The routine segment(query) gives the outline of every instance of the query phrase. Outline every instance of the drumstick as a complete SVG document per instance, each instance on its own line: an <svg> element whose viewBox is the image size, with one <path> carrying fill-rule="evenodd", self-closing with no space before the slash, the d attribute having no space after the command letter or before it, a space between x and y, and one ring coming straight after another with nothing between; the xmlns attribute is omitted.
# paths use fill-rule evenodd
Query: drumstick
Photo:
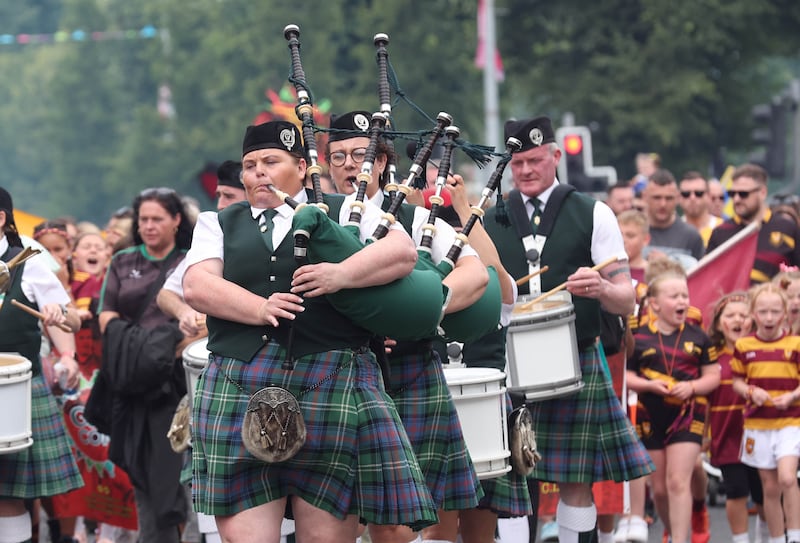
<svg viewBox="0 0 800 543"><path fill-rule="evenodd" d="M519 310L527 311L535 304L566 288L568 282L564 282L547 292L542 294L536 298L520 306ZM618 261L618 257L612 257L590 268L595 271L599 271L609 265Z"/></svg>
<svg viewBox="0 0 800 543"><path fill-rule="evenodd" d="M31 315L36 317L43 321L46 319L44 314L38 311L33 309L26 305L21 303L12 298L11 303L15 306L30 314ZM69 333L73 333L72 329L64 323L54 325L62 330Z"/></svg>
<svg viewBox="0 0 800 543"><path fill-rule="evenodd" d="M527 282L534 277L549 270L549 266L545 265L536 271L525 276L517 280L516 281L517 286L520 286Z"/></svg>

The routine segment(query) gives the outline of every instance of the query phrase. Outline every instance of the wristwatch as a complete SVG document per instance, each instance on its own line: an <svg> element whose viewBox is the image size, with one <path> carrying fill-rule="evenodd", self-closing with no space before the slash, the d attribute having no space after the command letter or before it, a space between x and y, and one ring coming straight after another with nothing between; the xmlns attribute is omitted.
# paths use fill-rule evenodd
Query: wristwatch
<svg viewBox="0 0 800 543"><path fill-rule="evenodd" d="M65 317L67 317L68 311L68 309L66 305L64 304L59 304L62 314Z"/></svg>

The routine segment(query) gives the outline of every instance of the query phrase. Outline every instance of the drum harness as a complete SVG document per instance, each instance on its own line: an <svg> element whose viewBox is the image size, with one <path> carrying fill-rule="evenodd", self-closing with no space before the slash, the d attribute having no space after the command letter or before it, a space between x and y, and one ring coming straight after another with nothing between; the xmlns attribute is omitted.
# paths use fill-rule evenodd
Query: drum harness
<svg viewBox="0 0 800 543"><path fill-rule="evenodd" d="M523 244L529 267L529 273L534 274L541 269L541 255L547 238L550 233L563 201L575 189L572 185L560 184L555 187L549 198L543 213L535 235L519 190L514 190L509 193L509 206L516 232ZM511 453L511 462L514 472L522 476L530 475L541 456L538 452L534 433L532 427L532 417L524 402L520 406L513 410L508 418L509 434L509 442ZM530 279L529 286L530 294L535 296L541 294L541 275L537 273Z"/></svg>
<svg viewBox="0 0 800 543"><path fill-rule="evenodd" d="M524 246L525 254L531 274L538 272L541 266L541 255L547 238L552 230L553 225L563 202L570 193L576 189L572 185L558 184L554 189L547 202L535 235L525 208L525 204L518 190L514 190L509 193L509 206L515 229ZM537 297L541 292L541 276L537 274L530 280L529 285L530 294Z"/></svg>

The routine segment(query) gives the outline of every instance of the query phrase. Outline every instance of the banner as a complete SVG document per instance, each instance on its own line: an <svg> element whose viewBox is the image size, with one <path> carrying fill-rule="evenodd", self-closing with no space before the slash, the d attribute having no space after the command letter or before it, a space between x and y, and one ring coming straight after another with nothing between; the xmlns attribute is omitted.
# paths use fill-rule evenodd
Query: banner
<svg viewBox="0 0 800 543"><path fill-rule="evenodd" d="M703 326L708 327L711 323L713 306L722 295L738 290L747 290L750 285L750 274L755 259L760 221L754 221L699 261L696 266L687 272L690 301L691 305L700 309L703 315Z"/></svg>

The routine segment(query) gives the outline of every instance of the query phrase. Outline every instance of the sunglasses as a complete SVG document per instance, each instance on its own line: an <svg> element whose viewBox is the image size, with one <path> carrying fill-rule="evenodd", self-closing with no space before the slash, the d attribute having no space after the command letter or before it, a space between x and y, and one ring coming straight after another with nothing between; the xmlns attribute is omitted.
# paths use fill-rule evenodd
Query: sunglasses
<svg viewBox="0 0 800 543"><path fill-rule="evenodd" d="M759 188L755 188L748 190L727 190L727 194L729 198L733 198L737 196L741 199L745 199L749 197L749 195L761 189Z"/></svg>
<svg viewBox="0 0 800 543"><path fill-rule="evenodd" d="M713 201L722 201L724 200L724 196L722 195L711 195L710 198Z"/></svg>
<svg viewBox="0 0 800 543"><path fill-rule="evenodd" d="M681 196L684 198L688 198L693 194L696 198L700 198L704 196L707 192L704 190L695 190L693 191L680 191Z"/></svg>

